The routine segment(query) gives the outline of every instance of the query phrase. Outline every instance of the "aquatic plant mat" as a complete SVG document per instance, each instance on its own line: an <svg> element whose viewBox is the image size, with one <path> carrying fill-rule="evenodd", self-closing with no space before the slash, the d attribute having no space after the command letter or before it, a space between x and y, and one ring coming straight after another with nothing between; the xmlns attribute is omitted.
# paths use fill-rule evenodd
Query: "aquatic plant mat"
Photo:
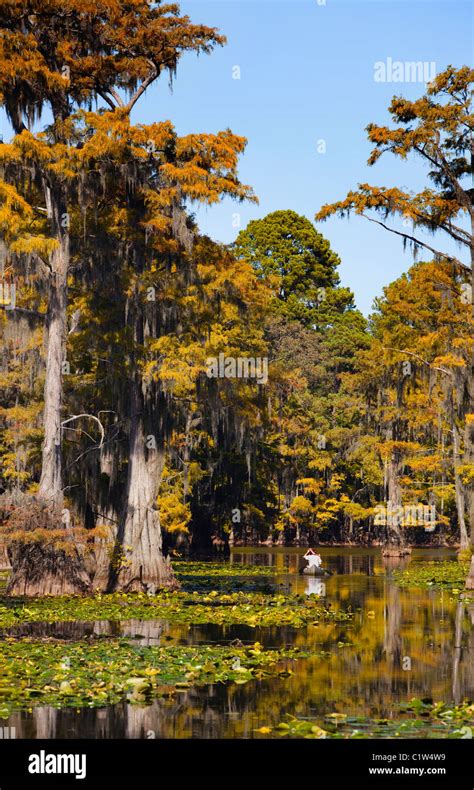
<svg viewBox="0 0 474 790"><path fill-rule="evenodd" d="M78 642L74 643L8 638L0 644L0 718L6 718L15 709L28 709L38 705L50 705L54 707L96 707L117 702L125 697L132 704L150 704L153 698L179 693L193 686L230 682L241 684L271 676L288 677L291 673L290 665L297 658L305 657L304 653L296 649L264 650L259 643L248 646L172 646L168 647L138 646L125 639L99 639L92 643Z"/></svg>
<svg viewBox="0 0 474 790"><path fill-rule="evenodd" d="M401 587L416 587L424 589L434 588L435 589L444 589L456 596L464 593L465 583L469 568L469 562L445 561L440 562L426 562L414 563L406 569L393 571L393 578Z"/></svg>
<svg viewBox="0 0 474 790"><path fill-rule="evenodd" d="M404 738L430 738L471 739L474 735L474 704L449 705L442 702L435 703L414 698L410 702L398 705L392 718L382 719L348 715L341 713L331 713L318 720L304 719L288 716L275 727L263 726L255 731L258 735L267 737L317 739L335 738L339 739Z"/></svg>
<svg viewBox="0 0 474 790"><path fill-rule="evenodd" d="M143 620L163 618L172 623L205 624L263 626L286 625L298 628L325 620L344 622L352 619L352 611L336 611L323 604L318 596L251 593L238 592L225 594L214 590L207 594L179 592L161 592L154 596L143 594L127 594L97 595L89 597L70 596L35 599L0 599L0 629L21 623L34 622L53 622L109 620L116 621L133 618Z"/></svg>
<svg viewBox="0 0 474 790"><path fill-rule="evenodd" d="M202 576L209 577L251 577L270 576L274 575L275 571L274 567L263 565L254 565L232 564L221 562L202 562L184 561L180 560L172 563L175 574L178 578L193 578Z"/></svg>
<svg viewBox="0 0 474 790"><path fill-rule="evenodd" d="M236 645L166 646L141 646L129 638L91 635L80 640L52 637L46 628L42 639L32 635L22 636L14 632L28 624L56 624L60 624L160 620L168 623L261 626L291 626L298 628L323 621L351 621L351 611L333 611L316 596L273 594L237 589L247 579L254 581L270 576L274 570L258 566L235 566L218 563L175 562L176 573L182 584L199 588L192 591L169 592L163 590L156 595L134 594L52 597L33 599L3 597L0 601L0 627L3 631L0 647L0 716L5 719L13 710L45 705L56 707L94 707L112 704L126 698L129 703L147 705L155 697L179 693L193 686L231 682L240 685L272 676L287 677L291 674L290 663L309 654L295 648L265 649L258 643L244 647L240 641Z"/></svg>
<svg viewBox="0 0 474 790"><path fill-rule="evenodd" d="M332 607L335 596L290 593L275 581L282 569L269 566L197 562L175 562L173 566L183 588L178 592L162 591L155 595L129 594L28 598L0 596L0 720L6 720L17 711L31 712L38 708L80 710L110 706L123 702L143 708L157 700L186 702L179 696L199 687L230 694L251 695L251 723L245 737L274 739L469 738L474 734L474 706L467 702L457 706L425 699L414 699L403 704L395 700L389 718L375 718L373 709L360 716L351 706L350 696L340 700L327 695L304 711L294 701L294 683L302 674L318 688L318 678L328 677L328 660L340 669L341 650L357 650L354 636L372 635L380 612L369 597L364 607L352 610L343 594ZM453 603L461 592L467 564L449 562L412 563L406 571L390 572L396 612L398 587L433 589L434 598L448 594ZM279 703L270 716L266 696L271 686ZM192 639L200 644L185 643Z"/></svg>

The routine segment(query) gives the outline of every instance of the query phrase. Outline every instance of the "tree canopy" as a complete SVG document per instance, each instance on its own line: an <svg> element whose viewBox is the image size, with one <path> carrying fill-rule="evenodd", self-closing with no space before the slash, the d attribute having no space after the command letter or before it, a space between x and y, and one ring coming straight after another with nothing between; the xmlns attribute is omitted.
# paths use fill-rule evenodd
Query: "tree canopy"
<svg viewBox="0 0 474 790"><path fill-rule="evenodd" d="M107 0L97 4L11 0L0 7L0 101L13 127L13 139L0 145L0 212L2 273L1 330L4 343L0 371L1 522L13 568L10 593L83 592L92 589L155 592L161 586L177 586L167 551L206 551L240 542L380 541L401 550L412 540L426 540L422 525L405 517L394 526L378 520L378 508L435 508L438 533L467 547L472 526L472 312L467 280L468 263L418 238L417 228L445 234L472 254L472 190L467 183L472 129L469 95L473 70L448 67L416 102L395 96L390 107L396 128L368 125L372 166L386 152L403 159L414 153L428 164L427 186L419 192L363 184L341 201L321 207L316 219L356 213L386 227L429 256L385 289L368 321L357 309L352 292L339 279L340 258L309 218L283 209L251 222L227 248L200 233L193 213L194 204L212 205L223 199L257 201L251 187L239 181L238 164L247 140L228 129L179 135L169 119L138 123L130 113L155 79L174 79L183 53L208 53L226 41L216 29L194 23L173 4Z"/></svg>

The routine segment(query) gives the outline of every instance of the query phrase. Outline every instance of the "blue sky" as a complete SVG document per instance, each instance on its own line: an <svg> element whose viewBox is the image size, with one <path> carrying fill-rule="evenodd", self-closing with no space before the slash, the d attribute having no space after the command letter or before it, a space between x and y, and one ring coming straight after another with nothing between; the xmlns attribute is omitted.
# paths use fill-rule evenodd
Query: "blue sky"
<svg viewBox="0 0 474 790"><path fill-rule="evenodd" d="M216 131L229 127L249 140L240 168L241 180L253 186L261 205L238 205L229 200L220 205L197 212L201 229L224 243L235 239L234 214L240 212L242 225L273 210L291 208L312 219L321 205L344 197L348 190L365 181L379 185L421 187L425 170L419 162L384 159L371 169L365 165L370 149L364 129L368 122L388 122L387 106L396 92L414 98L424 92L424 84L375 83L373 63L391 58L395 61L434 61L439 72L448 64L472 63L472 3L453 0L389 1L327 0L324 6L313 0L189 0L180 6L193 20L217 27L228 37L228 45L208 56L183 58L171 94L164 82L148 91L134 118L143 122L170 117L179 133ZM404 251L400 239L361 218L346 220L333 219L318 226L341 257L341 280L355 291L357 305L367 314L382 288L410 266L413 256ZM317 153L317 140L326 141L326 154ZM234 65L241 68L241 80L232 79Z"/></svg>
<svg viewBox="0 0 474 790"><path fill-rule="evenodd" d="M179 134L194 132L215 132L229 127L249 140L240 167L240 180L253 186L261 204L236 204L227 199L220 205L196 211L201 230L219 241L231 242L237 234L235 213L240 214L241 226L274 210L290 208L312 219L322 204L341 199L361 182L418 189L425 183L422 163L384 158L371 169L366 164L370 149L364 130L368 122L389 123L387 108L394 93L413 98L424 93L424 84L374 82L374 64L381 60L434 62L439 72L449 65L472 64L473 19L472 4L463 0L325 0L244 0L182 0L181 9L195 21L219 28L229 43L209 56L184 56L171 92L165 80L150 87L134 112L134 121L146 123L171 118ZM332 219L318 227L341 257L340 280L354 291L358 307L367 314L376 295L412 263L412 253L404 251L400 239L359 217L348 220ZM320 140L325 140L326 153L317 153ZM240 79L233 79L234 67L240 67ZM6 139L9 135L4 118L0 115ZM438 247L455 251L440 240Z"/></svg>

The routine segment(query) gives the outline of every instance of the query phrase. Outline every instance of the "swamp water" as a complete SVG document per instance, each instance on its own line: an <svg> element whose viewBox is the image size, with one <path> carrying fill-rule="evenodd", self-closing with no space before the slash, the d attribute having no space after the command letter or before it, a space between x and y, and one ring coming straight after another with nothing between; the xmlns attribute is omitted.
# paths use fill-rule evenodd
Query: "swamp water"
<svg viewBox="0 0 474 790"><path fill-rule="evenodd" d="M320 595L335 609L352 609L354 616L349 622L322 622L302 628L170 624L163 620L138 620L20 624L11 633L38 638L77 640L93 636L124 636L141 645L172 645L229 644L238 639L245 644L259 642L266 648L297 647L314 651L317 655L286 663L292 674L287 677L276 676L242 684L216 684L182 690L169 697L157 698L149 705L132 705L126 701L97 708L72 708L36 707L29 711L15 711L1 725L15 727L17 738L240 738L263 737L255 731L263 726L274 727L288 714L301 718L310 718L323 725L325 715L334 713L382 719L400 716L398 705L415 697L458 704L474 698L474 608L457 601L448 592L399 587L391 577L392 571L414 563L455 558L450 550L415 550L408 560L384 560L376 549L321 549L323 565L334 573L325 580L297 575L304 549L235 549L230 558L232 564L271 566L275 574L265 576L264 583L272 582L284 591Z"/></svg>

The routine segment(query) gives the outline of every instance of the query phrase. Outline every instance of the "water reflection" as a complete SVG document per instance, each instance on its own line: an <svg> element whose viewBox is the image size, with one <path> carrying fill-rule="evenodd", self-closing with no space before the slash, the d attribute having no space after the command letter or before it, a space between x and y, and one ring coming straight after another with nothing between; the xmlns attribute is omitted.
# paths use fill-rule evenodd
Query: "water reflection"
<svg viewBox="0 0 474 790"><path fill-rule="evenodd" d="M305 591L307 595L314 594L323 597L326 595L326 586L324 582L317 578L311 576L307 576L306 579Z"/></svg>
<svg viewBox="0 0 474 790"><path fill-rule="evenodd" d="M300 630L289 627L254 628L239 626L174 626L161 621L135 621L41 625L38 635L52 628L59 638L79 638L87 632L93 639L124 634L142 644L190 644L213 643L228 644L238 638L244 643L259 641L267 647L290 645L316 650L320 655L289 665L294 674L287 678L274 678L244 685L213 685L198 689L190 689L153 702L149 707L136 707L123 702L103 709L61 710L39 708L11 715L8 725L16 727L18 737L70 738L74 737L253 738L257 727L275 725L288 713L320 719L330 711L390 719L397 715L396 703L417 696L458 703L474 697L474 607L451 600L443 592L401 589L390 579L393 569L412 561L444 559L454 555L447 550L416 551L406 560L382 559L378 551L357 549L321 549L323 565L334 573L324 581L297 573L304 550L237 549L231 556L232 563L272 566L276 582L303 594L316 593L333 607L351 607L355 614L351 623L323 623Z"/></svg>

